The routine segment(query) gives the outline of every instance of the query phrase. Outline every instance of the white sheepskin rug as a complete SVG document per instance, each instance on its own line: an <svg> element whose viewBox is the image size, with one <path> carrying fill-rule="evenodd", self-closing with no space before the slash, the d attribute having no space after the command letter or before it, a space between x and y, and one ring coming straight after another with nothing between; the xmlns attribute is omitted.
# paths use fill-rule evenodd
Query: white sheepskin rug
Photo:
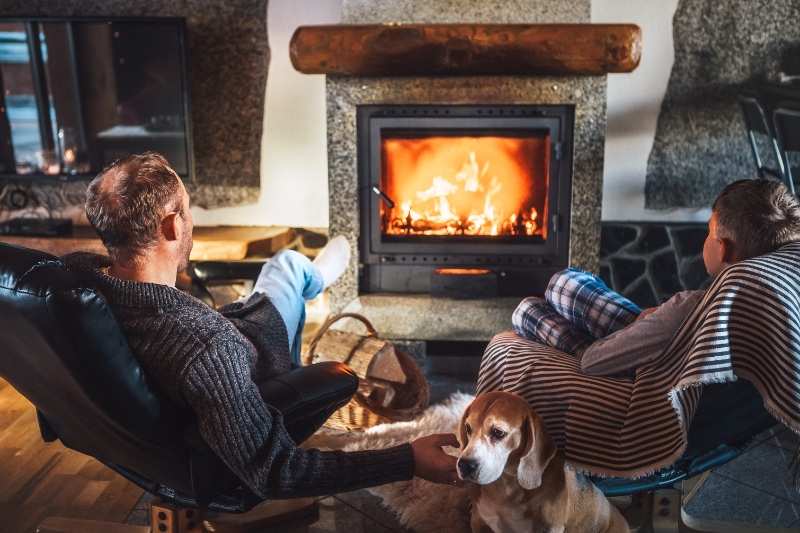
<svg viewBox="0 0 800 533"><path fill-rule="evenodd" d="M383 505L393 511L402 525L419 533L438 532L469 532L469 487L452 487L428 482L415 477L410 481L392 483L368 489L371 493L381 497ZM369 449L381 449L412 441L417 438L434 433L456 433L462 413L475 397L468 394L456 393L444 401L431 406L413 421L385 424L376 426L362 432L344 432L323 428L304 443L304 447L325 450L355 451ZM451 455L457 455L457 449L446 450Z"/></svg>

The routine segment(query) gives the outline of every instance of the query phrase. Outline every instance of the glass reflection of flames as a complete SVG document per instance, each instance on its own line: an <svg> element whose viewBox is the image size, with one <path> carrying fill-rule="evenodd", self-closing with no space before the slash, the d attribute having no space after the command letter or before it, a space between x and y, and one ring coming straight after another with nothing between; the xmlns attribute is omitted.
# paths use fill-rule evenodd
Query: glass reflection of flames
<svg viewBox="0 0 800 533"><path fill-rule="evenodd" d="M381 188L394 203L393 207L381 202L382 233L398 235L538 235L546 239L546 225L539 222L546 219L546 199L549 137L513 138L484 136L480 137L452 137L394 138L382 140L383 154ZM532 180L537 168L545 181L538 199Z"/></svg>

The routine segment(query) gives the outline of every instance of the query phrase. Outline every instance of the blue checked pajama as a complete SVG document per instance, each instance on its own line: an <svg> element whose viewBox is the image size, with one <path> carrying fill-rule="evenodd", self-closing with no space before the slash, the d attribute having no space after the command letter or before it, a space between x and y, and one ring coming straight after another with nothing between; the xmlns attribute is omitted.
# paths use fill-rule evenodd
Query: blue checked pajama
<svg viewBox="0 0 800 533"><path fill-rule="evenodd" d="M567 269L555 274L551 279L545 291L544 299L537 297L528 297L521 302L513 314L512 321L515 332L523 337L557 349L580 358L588 347L595 341L623 328L635 320L641 309L632 302L613 291L597 276L579 269Z"/></svg>

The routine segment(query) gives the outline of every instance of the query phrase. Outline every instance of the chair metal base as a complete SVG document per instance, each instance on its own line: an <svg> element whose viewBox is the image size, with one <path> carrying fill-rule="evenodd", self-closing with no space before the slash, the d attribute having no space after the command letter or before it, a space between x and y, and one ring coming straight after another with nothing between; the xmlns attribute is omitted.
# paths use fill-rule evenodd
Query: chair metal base
<svg viewBox="0 0 800 533"><path fill-rule="evenodd" d="M702 475L675 484L675 488L665 488L633 495L628 506L620 509L629 525L631 533L787 533L794 530L780 527L718 521L696 518L690 515L684 510L685 506L708 475L708 471Z"/></svg>
<svg viewBox="0 0 800 533"><path fill-rule="evenodd" d="M163 501L156 497L150 504L151 526L136 526L81 519L55 518L46 518L37 529L37 533L206 533L243 533L259 531L266 527L305 517L318 517L319 509L317 501L312 498L272 501L261 503L246 513L234 515L221 515L214 518L205 519L201 509L183 508Z"/></svg>

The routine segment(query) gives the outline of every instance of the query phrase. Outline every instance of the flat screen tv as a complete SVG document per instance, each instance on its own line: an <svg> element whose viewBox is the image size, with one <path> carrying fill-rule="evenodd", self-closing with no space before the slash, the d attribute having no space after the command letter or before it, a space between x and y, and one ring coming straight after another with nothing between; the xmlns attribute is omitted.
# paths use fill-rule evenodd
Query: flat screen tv
<svg viewBox="0 0 800 533"><path fill-rule="evenodd" d="M19 179L86 179L95 175L111 162L127 154L149 150L162 153L181 177L189 182L194 178L187 75L187 56L185 21L179 18L116 18L110 19L64 18L0 18L0 177Z"/></svg>

